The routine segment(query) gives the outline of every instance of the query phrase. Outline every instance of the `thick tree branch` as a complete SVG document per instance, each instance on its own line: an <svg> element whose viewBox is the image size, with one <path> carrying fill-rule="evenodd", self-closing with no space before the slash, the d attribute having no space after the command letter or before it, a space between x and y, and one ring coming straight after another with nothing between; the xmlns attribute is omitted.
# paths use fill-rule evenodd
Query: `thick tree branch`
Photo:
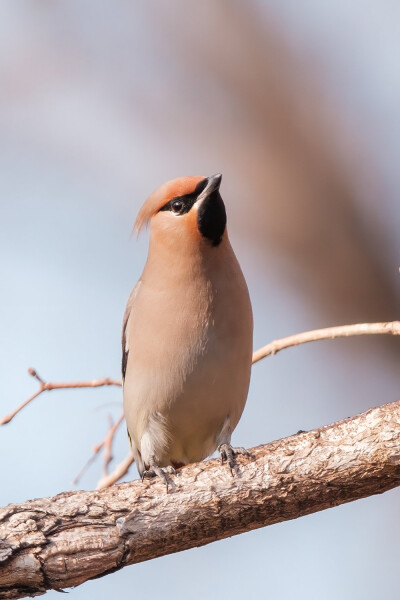
<svg viewBox="0 0 400 600"><path fill-rule="evenodd" d="M215 459L185 467L175 476L169 494L160 480L126 483L96 492L66 492L57 496L9 506L0 510L0 598L18 598L29 595L40 595L48 589L58 589L78 585L91 578L101 576L130 564L201 545L257 528L311 513L388 490L400 484L400 401L367 411L356 417L316 430L299 434L253 449L254 459L239 458L240 471L238 476L232 477L227 467Z"/></svg>

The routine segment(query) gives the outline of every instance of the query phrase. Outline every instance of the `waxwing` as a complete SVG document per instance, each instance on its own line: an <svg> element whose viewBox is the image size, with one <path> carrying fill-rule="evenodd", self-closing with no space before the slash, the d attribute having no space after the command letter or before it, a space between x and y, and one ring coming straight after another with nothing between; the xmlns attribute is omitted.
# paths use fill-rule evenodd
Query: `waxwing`
<svg viewBox="0 0 400 600"><path fill-rule="evenodd" d="M242 448L231 448L231 435L241 416L247 398L252 360L253 317L247 285L229 240L226 228L226 211L220 192L221 174L210 177L188 176L169 181L157 189L142 206L134 226L137 232L150 223L150 240L147 261L142 275L129 297L124 317L122 339L123 355L122 364L124 411L132 449L139 473L142 477L146 474L159 475L168 483L168 472L187 464L203 460L217 449L233 470L236 453L248 453Z"/></svg>

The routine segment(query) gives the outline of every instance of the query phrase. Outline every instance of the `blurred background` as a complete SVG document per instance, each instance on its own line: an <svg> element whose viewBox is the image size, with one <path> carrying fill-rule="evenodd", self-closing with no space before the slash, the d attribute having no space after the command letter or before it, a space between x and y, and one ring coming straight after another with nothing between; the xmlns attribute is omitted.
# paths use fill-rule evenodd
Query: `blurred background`
<svg viewBox="0 0 400 600"><path fill-rule="evenodd" d="M400 263L400 39L398 32L400 5L388 0L304 0L300 4L289 0L116 1L4 0L0 5L0 284L0 411L3 416L37 389L25 370L31 365L50 382L120 376L120 329L125 302L145 263L148 238L129 238L136 213L148 194L164 181L182 175L223 173L222 194L227 206L230 237L248 282L255 314L255 349L276 338L317 327L399 318ZM395 491L196 549L127 568L70 591L73 600L134 595L151 598L253 598L398 599L400 490ZM399 399L399 339L363 337L312 344L283 352L254 366L247 407L232 442L250 447L350 416L376 405ZM0 431L0 505L65 491L108 428L107 413L116 418L121 410L121 390L110 389L57 391L42 396ZM79 483L79 488L93 489L102 471L99 460ZM121 460L129 448L123 427L116 440L115 461ZM126 479L137 478L135 466Z"/></svg>

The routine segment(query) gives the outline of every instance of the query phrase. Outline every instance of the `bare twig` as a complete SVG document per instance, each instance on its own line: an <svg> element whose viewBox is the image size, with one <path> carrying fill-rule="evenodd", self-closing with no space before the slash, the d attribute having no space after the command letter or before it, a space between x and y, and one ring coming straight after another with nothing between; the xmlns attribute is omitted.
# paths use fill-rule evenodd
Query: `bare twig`
<svg viewBox="0 0 400 600"><path fill-rule="evenodd" d="M114 425L112 421L111 416L109 416L110 422L110 428L102 444L104 448L103 475L103 477L108 476L108 467L112 460L112 446L115 434L124 419L124 413L122 413Z"/></svg>
<svg viewBox="0 0 400 600"><path fill-rule="evenodd" d="M104 479L108 474L108 467L112 459L112 444L117 431L124 419L124 414L122 413L114 424L110 420L110 427L104 439L93 447L93 453L76 477L74 479L72 483L76 485L93 462L100 451L100 450L104 448L103 477ZM109 420L112 418L108 415ZM121 476L125 474L124 472Z"/></svg>
<svg viewBox="0 0 400 600"><path fill-rule="evenodd" d="M125 458L116 466L113 472L108 475L102 477L99 481L97 485L96 489L103 489L109 487L118 481L128 472L130 467L134 463L134 458L132 452L129 452Z"/></svg>
<svg viewBox="0 0 400 600"><path fill-rule="evenodd" d="M173 476L169 493L160 479L124 483L112 488L90 492L67 492L56 496L8 506L0 510L0 598L17 598L41 594L47 589L60 589L77 585L128 565L205 544L247 531L301 516L385 491L400 485L400 401L367 411L355 417L315 430L299 434L252 449L252 458L238 457L239 473L233 480L228 468L216 459L190 465L181 469Z"/></svg>
<svg viewBox="0 0 400 600"><path fill-rule="evenodd" d="M34 369L29 368L28 373L37 380L40 384L39 390L26 400L8 415L7 415L0 420L0 425L4 425L10 422L18 413L43 392L58 389L94 388L106 386L120 386L122 385L121 381L115 380L108 378L79 382L54 383L50 382L45 382Z"/></svg>
<svg viewBox="0 0 400 600"><path fill-rule="evenodd" d="M347 337L359 335L382 334L400 335L400 321L392 321L394 322L370 323L366 323L340 326L314 330L282 338L274 341L254 352L252 360L253 364L284 349L313 341L332 339L339 337Z"/></svg>
<svg viewBox="0 0 400 600"><path fill-rule="evenodd" d="M79 472L72 481L72 485L77 485L80 480L86 472L91 465L92 465L96 458L100 449L96 451L97 446L95 446L92 454L84 465Z"/></svg>

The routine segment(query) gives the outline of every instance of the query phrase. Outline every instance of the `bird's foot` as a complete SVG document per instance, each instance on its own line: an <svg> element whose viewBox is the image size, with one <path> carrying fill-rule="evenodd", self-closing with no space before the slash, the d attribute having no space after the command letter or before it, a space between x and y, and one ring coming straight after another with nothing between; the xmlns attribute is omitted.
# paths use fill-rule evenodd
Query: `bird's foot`
<svg viewBox="0 0 400 600"><path fill-rule="evenodd" d="M220 453L222 465L226 460L229 467L233 477L233 471L238 472L238 467L236 463L236 456L240 454L250 457L254 457L249 451L242 447L233 447L227 443L223 443L218 446L217 450Z"/></svg>
<svg viewBox="0 0 400 600"><path fill-rule="evenodd" d="M159 467L153 464L149 469L144 470L141 475L142 482L145 477L154 477L158 476L163 480L166 486L167 491L168 493L169 486L172 482L169 476L171 474L176 474L176 470L172 466L168 466L164 468Z"/></svg>

